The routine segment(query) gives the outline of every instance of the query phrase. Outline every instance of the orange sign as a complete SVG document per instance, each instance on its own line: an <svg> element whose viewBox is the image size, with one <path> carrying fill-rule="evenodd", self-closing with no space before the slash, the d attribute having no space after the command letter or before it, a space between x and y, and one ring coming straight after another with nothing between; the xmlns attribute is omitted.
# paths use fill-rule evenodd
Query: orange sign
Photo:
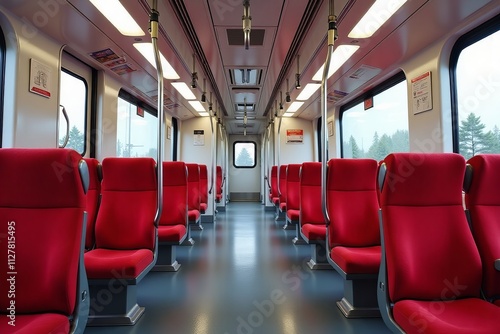
<svg viewBox="0 0 500 334"><path fill-rule="evenodd" d="M288 129L287 132L287 143L302 143L303 141L303 130L301 129Z"/></svg>

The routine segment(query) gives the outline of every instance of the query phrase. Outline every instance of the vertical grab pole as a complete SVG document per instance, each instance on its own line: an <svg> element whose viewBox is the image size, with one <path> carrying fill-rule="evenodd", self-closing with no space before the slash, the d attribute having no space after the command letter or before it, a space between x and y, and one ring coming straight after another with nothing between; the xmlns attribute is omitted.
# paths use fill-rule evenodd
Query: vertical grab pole
<svg viewBox="0 0 500 334"><path fill-rule="evenodd" d="M162 212L163 192L163 134L164 136L163 125L164 121L163 106L164 89L163 72L158 44L159 13L157 10L157 0L153 0L153 3L150 15L150 26L149 28L153 45L156 65L158 85L158 130L157 167L157 209L155 219L155 226L158 226Z"/></svg>
<svg viewBox="0 0 500 334"><path fill-rule="evenodd" d="M280 134L281 132L282 116L277 115L279 114L278 109L277 100L275 100L275 109L277 118L279 116L278 132L277 161L277 182L278 194L281 198L280 183L280 149L281 151L280 146L281 138Z"/></svg>
<svg viewBox="0 0 500 334"><path fill-rule="evenodd" d="M334 42L337 38L336 16L334 14L334 0L330 0L329 3L328 30L328 47L326 60L322 77L321 88L321 100L322 122L321 136L322 142L322 166L322 175L321 179L322 189L322 209L325 220L327 226L331 223L327 209L327 169L328 147L327 122L327 85L328 75L334 44Z"/></svg>

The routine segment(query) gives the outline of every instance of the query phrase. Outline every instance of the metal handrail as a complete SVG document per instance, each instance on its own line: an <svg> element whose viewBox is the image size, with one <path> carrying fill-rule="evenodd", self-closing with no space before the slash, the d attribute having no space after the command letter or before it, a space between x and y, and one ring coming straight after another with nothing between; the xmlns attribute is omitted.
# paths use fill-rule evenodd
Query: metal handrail
<svg viewBox="0 0 500 334"><path fill-rule="evenodd" d="M65 138L64 142L62 145L58 145L60 149L61 148L65 148L68 143L69 139L70 125L70 121L68 115L64 106L62 105L59 106L62 107L62 112L67 124L67 126Z"/></svg>
<svg viewBox="0 0 500 334"><path fill-rule="evenodd" d="M330 219L327 208L327 170L328 148L327 121L327 87L328 75L334 44L337 37L336 17L334 14L334 0L330 0L329 5L328 28L328 46L327 55L323 72L321 86L321 100L322 122L322 128L321 132L322 144L321 167L322 173L321 177L322 193L322 209L325 222L327 226L330 224Z"/></svg>

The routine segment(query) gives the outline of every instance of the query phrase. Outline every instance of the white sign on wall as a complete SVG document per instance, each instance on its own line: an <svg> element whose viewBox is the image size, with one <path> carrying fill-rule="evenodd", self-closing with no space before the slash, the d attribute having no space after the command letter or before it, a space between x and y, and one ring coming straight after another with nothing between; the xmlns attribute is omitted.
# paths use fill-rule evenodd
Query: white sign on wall
<svg viewBox="0 0 500 334"><path fill-rule="evenodd" d="M50 87L51 79L51 71L49 67L43 64L32 58L30 61L30 86L29 88L30 92L49 98L51 97Z"/></svg>
<svg viewBox="0 0 500 334"><path fill-rule="evenodd" d="M413 114L416 114L427 111L432 109L432 95L431 72L429 71L411 80L412 87L413 109Z"/></svg>

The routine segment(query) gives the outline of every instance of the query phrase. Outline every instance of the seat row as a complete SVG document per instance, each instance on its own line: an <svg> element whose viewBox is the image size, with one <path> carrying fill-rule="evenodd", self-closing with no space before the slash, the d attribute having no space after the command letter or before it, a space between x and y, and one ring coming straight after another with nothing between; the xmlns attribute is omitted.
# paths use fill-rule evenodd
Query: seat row
<svg viewBox="0 0 500 334"><path fill-rule="evenodd" d="M0 215L7 224L0 224L0 243L3 257L10 267L10 271L0 270L1 281L11 281L10 285L1 284L2 295L0 303L10 317L1 317L0 332L24 331L29 332L66 332L82 333L86 325L133 325L145 310L137 304L136 293L137 283L151 270L178 270L179 266L175 258L175 246L190 239L188 222L201 228L200 221L200 204L199 177L207 174L202 165L179 162L164 162L163 197L162 214L158 220L156 162L150 158L105 158L101 164L95 159L83 159L74 150L58 149L0 149Z"/></svg>
<svg viewBox="0 0 500 334"><path fill-rule="evenodd" d="M321 204L321 163L305 162L300 167L298 223L300 237L313 248L309 265L313 269L328 268L327 263L337 270L344 279L344 297L336 304L347 318L381 316L393 332L420 333L468 333L472 332L495 333L500 327L500 242L500 155L477 155L467 162L458 154L433 154L401 153L388 155L381 163L370 159L331 159L327 166L326 202L327 216L323 215ZM296 165L288 165L287 178L289 173L295 174ZM466 211L461 199L465 190ZM286 208L291 208L287 197ZM291 213L297 218L296 209Z"/></svg>

